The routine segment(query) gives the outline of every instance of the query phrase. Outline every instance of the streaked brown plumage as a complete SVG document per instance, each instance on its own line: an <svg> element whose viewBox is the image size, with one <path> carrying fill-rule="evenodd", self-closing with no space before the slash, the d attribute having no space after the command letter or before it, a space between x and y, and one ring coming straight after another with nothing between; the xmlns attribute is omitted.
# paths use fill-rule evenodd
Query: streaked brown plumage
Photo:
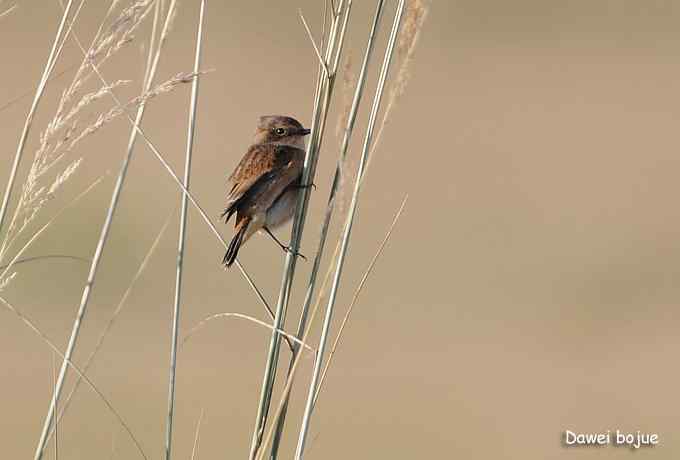
<svg viewBox="0 0 680 460"><path fill-rule="evenodd" d="M305 154L303 137L310 133L294 118L282 116L266 116L260 117L254 141L228 180L229 191L227 197L227 202L223 215L225 222L236 212L235 227L236 233L230 243L222 263L229 267L233 264L240 248L255 232L262 229L270 231L291 219L295 208Z"/></svg>

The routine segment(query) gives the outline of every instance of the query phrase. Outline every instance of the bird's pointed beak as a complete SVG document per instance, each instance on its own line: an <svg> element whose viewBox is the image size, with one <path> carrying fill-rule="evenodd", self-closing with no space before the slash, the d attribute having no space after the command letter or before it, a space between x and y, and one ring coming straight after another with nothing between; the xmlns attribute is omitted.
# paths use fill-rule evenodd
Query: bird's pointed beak
<svg viewBox="0 0 680 460"><path fill-rule="evenodd" d="M301 135L305 136L310 134L312 130L304 128L299 131Z"/></svg>

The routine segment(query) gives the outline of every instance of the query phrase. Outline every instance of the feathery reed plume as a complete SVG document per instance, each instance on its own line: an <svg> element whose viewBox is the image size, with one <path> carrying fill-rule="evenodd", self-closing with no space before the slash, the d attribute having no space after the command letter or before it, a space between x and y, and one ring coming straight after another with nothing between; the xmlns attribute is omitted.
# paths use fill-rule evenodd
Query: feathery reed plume
<svg viewBox="0 0 680 460"><path fill-rule="evenodd" d="M126 154L121 165L106 216L100 232L100 236L95 249L90 268L76 315L59 375L56 391L56 400L58 400L65 380L68 368L67 363L71 358L76 345L81 325L85 315L100 262L118 204L127 173L128 168L134 149L137 132L134 128L130 134ZM34 457L37 460L42 458L54 411L56 405L50 404L43 426ZM156 72L164 41L161 39L154 55L151 71L148 72L149 78L144 84L144 92L149 91ZM139 126L143 118L146 105L142 104L137 111L135 126ZM169 8L161 38L165 34L170 16L177 2L173 0ZM87 61L95 73L100 76L94 61ZM79 40L75 40L80 48L84 51Z"/></svg>
<svg viewBox="0 0 680 460"><path fill-rule="evenodd" d="M352 106L353 96L352 88L356 87L357 80L357 76L353 71L352 55L348 55L341 69L341 85L340 85L342 96L341 106L335 129L335 134L339 139L344 134L345 128L349 119Z"/></svg>
<svg viewBox="0 0 680 460"><path fill-rule="evenodd" d="M397 53L399 58L407 60L411 58L421 32L423 24L428 13L429 7L424 0L409 0L406 9L401 35L397 44ZM397 76L397 83L402 76L402 69Z"/></svg>
<svg viewBox="0 0 680 460"><path fill-rule="evenodd" d="M429 5L423 0L408 0L404 15L403 24L395 50L400 61L399 68L389 90L386 103L370 153L366 170L370 167L375 152L382 138L385 129L388 124L393 111L398 101L404 93L411 77L411 69L414 53L426 18L429 10ZM345 212L348 196L351 190L351 179L348 172L356 168L355 160L351 158L345 158L339 165L340 171L338 189L335 200L335 205L340 212Z"/></svg>
<svg viewBox="0 0 680 460"><path fill-rule="evenodd" d="M41 78L35 93L33 101L26 118L12 164L9 177L0 207L0 231L2 231L9 203L18 171L23 155L25 146L32 124L33 119L55 63L61 52L65 38L62 38L66 21L70 13L73 1L69 1L64 11L55 37ZM0 248L0 260L2 260L2 255L3 251ZM66 33L66 36L70 30L70 27ZM75 14L72 23L75 21Z"/></svg>
<svg viewBox="0 0 680 460"><path fill-rule="evenodd" d="M98 130L116 116L114 108L101 116L92 124L78 131L78 117L83 110L101 99L112 90L130 82L126 80L120 80L83 95L76 102L75 98L90 72L86 71L90 63L98 59L100 64L131 41L131 34L139 25L145 16L149 0L138 2L123 10L106 35L102 36L102 30L107 18L111 15L113 6L107 12L85 58L84 58L73 79L61 96L55 114L40 137L40 143L36 151L14 212L0 249L0 262L5 258L9 249L16 240L38 215L43 207L79 168L82 158L77 158L71 161L49 179L48 174L67 153L71 152L82 139Z"/></svg>
<svg viewBox="0 0 680 460"><path fill-rule="evenodd" d="M351 56L348 56L342 71L342 84L341 86L343 95L342 106L340 110L336 126L336 137L341 139L340 157L336 169L336 177L331 188L332 198L329 198L329 203L332 203L331 216L335 208L340 213L345 212L347 194L349 189L349 185L347 181L350 177L350 171L356 169L356 160L347 156L348 143L351 136L346 135L348 128L353 122L350 121L351 117L356 117L356 110L353 114L354 102L354 88L358 88L358 78L365 78L365 72L366 68L362 67L363 74L357 75L353 70Z"/></svg>
<svg viewBox="0 0 680 460"><path fill-rule="evenodd" d="M374 156L374 153L380 142L385 128L389 123L389 119L396 104L405 91L411 77L411 66L416 47L425 21L429 11L429 5L423 0L409 0L404 19L404 23L401 35L397 45L397 53L400 58L401 62L388 96L387 101L379 127L369 157L369 161L367 166L369 166Z"/></svg>
<svg viewBox="0 0 680 460"><path fill-rule="evenodd" d="M113 107L108 111L99 115L96 120L80 132L71 142L68 148L69 151L73 149L76 144L80 142L83 138L95 133L104 126L125 113L126 111L137 108L155 98L161 95L172 91L179 85L191 82L193 77L207 72L188 73L182 72L159 84L150 89L145 93L130 100L122 105ZM105 87L106 93L110 94L112 90L118 86L120 86L115 83Z"/></svg>
<svg viewBox="0 0 680 460"><path fill-rule="evenodd" d="M52 199L58 189L74 174L84 158L78 158L67 165L52 181L49 187L40 187L36 185L39 178L45 175L45 170L51 166L42 167L40 162L34 162L28 175L27 180L23 187L21 206L18 210L18 216L22 210L25 214L21 226L14 228L11 224L9 228L14 230L5 240L6 250L10 248L16 240L36 217L45 203ZM194 73L181 73L161 83L144 94L129 101L122 106L117 106L104 113L99 115L95 121L81 131L78 135L71 139L69 144L62 155L73 150L76 145L84 138L95 133L121 115L128 109L136 108L161 94L172 91L176 86L188 82ZM61 145L66 143L70 139L63 137L51 151L56 152ZM104 87L104 93L120 85L120 81ZM83 97L93 100L94 92ZM45 160L44 155L39 158Z"/></svg>

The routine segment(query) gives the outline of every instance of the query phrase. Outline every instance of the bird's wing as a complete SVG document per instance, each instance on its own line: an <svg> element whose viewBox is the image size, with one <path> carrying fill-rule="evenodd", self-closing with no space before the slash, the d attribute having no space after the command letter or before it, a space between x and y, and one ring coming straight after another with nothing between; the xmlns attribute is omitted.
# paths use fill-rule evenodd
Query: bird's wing
<svg viewBox="0 0 680 460"><path fill-rule="evenodd" d="M290 146L269 144L252 145L237 167L229 178L230 191L227 196L227 205L225 211L228 219L239 203L247 202L249 206L255 206L263 210L268 209L274 201L286 187L298 179L301 174L305 155L304 151Z"/></svg>
<svg viewBox="0 0 680 460"><path fill-rule="evenodd" d="M253 145L248 150L228 179L229 192L227 196L227 203L235 201L256 181L274 167L276 160L275 146L271 145Z"/></svg>

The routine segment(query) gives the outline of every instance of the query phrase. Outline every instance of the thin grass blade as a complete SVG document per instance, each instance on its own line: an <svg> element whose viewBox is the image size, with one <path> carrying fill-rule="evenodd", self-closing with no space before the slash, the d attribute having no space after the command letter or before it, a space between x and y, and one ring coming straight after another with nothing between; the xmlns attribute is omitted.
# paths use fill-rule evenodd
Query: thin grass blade
<svg viewBox="0 0 680 460"><path fill-rule="evenodd" d="M176 376L177 355L181 298L183 275L183 267L187 227L188 195L184 192L181 199L179 239L178 244L174 302L173 309L168 397L168 409L166 423L165 458L171 460L171 455ZM189 190L192 157L195 134L196 119L199 85L199 74L201 58L203 33L206 1L202 0L200 8L193 71L195 75L192 82L190 107L187 134L185 165L183 184L185 188Z"/></svg>

